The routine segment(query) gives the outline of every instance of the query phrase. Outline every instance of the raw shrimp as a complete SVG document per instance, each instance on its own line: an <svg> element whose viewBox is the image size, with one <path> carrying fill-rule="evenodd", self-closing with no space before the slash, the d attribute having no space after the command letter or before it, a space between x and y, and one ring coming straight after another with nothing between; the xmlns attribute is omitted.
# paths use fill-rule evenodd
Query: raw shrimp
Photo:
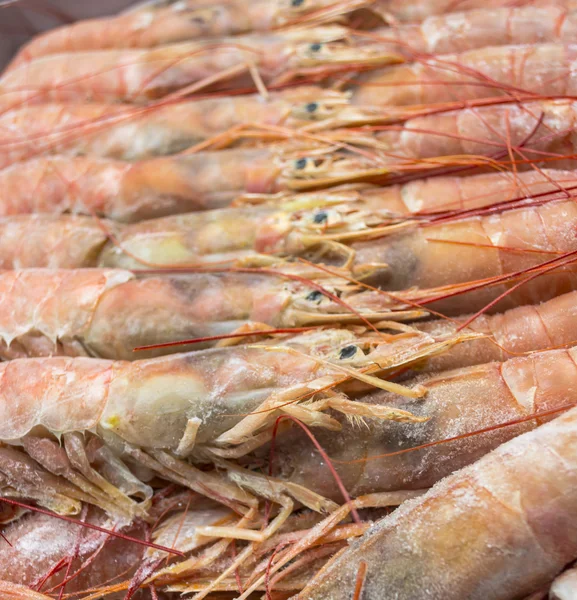
<svg viewBox="0 0 577 600"><path fill-rule="evenodd" d="M226 206L242 193L267 194L287 190L311 187L321 188L350 180L370 179L373 172L377 179L382 171L367 158L335 152L319 156L296 158L294 153L273 148L251 149L243 148L216 152L205 152L157 158L132 163L85 157L41 157L0 170L0 214L8 215L32 212L97 214L121 221L133 221L173 214Z"/></svg>
<svg viewBox="0 0 577 600"><path fill-rule="evenodd" d="M182 95L202 90L250 88L254 86L254 69L265 85L279 85L296 81L307 76L326 77L334 72L401 61L399 56L371 49L369 44L362 42L352 49L346 42L346 30L335 26L282 32L261 36L249 36L170 45L148 50L111 50L49 55L22 65L4 74L0 79L0 93L3 105L12 108L22 102L37 103L49 101L61 102L83 102L87 101L144 103L177 92Z"/></svg>
<svg viewBox="0 0 577 600"><path fill-rule="evenodd" d="M136 543L113 537L107 539L106 534L82 528L81 524L76 525L44 514L30 513L2 530L11 547L3 540L0 547L0 567L4 580L35 588L54 570L53 575L44 582L41 589L48 591L59 585L69 575L78 574L65 585L66 593L79 592L119 577L131 577L143 556L145 547ZM87 517L88 523L109 529L113 523L100 511L90 508ZM142 539L146 531L142 522L123 530L123 534ZM85 561L94 555L94 560L84 569L79 571Z"/></svg>
<svg viewBox="0 0 577 600"><path fill-rule="evenodd" d="M416 600L428 598L503 600L524 597L545 584L577 556L577 408L564 415L501 446L471 466L450 476L418 499L406 502L401 508L375 525L347 551L328 564L297 598L301 600L338 600L352 597L359 568L367 569L361 590L363 600L409 599Z"/></svg>
<svg viewBox="0 0 577 600"><path fill-rule="evenodd" d="M420 316L419 310L374 312L370 309L363 310L361 293L337 278L318 278L312 283L342 298L343 305L339 305L314 287L307 286L304 276L301 281L250 272L197 273L138 279L129 271L97 269L63 270L41 269L0 272L0 357L6 360L31 356L49 356L53 355L86 356L131 360L183 350L181 345L144 352L132 352L135 347L176 341L180 339L202 338L230 334L236 332L336 323L360 323L360 317L346 309L347 304L365 319L373 321L411 319ZM194 345L194 349L212 346L215 340Z"/></svg>
<svg viewBox="0 0 577 600"><path fill-rule="evenodd" d="M573 200L549 202L493 214L409 229L403 232L371 241L351 244L356 253L354 271L360 276L367 272L366 279L372 283L383 286L390 290L403 290L416 286L425 289L479 281L523 271L577 250L577 242L574 232L577 221L577 208ZM575 289L575 264L548 275L536 278L511 293L496 307L503 309L522 304L534 304ZM437 307L441 310L459 314L483 307L512 285L505 283L495 286L481 288L462 298L458 296L441 301Z"/></svg>
<svg viewBox="0 0 577 600"><path fill-rule="evenodd" d="M439 371L494 361L503 361L517 354L554 347L577 344L577 330L572 329L577 317L577 292L570 292L541 304L518 307L497 315L480 315L469 325L474 331L488 335L486 339L473 340L459 348L456 352L452 350L429 360L424 367L427 371ZM417 328L435 336L448 335L455 332L460 324L467 321L469 317L460 317L456 321L436 320L415 325Z"/></svg>
<svg viewBox="0 0 577 600"><path fill-rule="evenodd" d="M577 592L577 568L574 567L569 569L556 578L550 589L549 596L550 600L572 600Z"/></svg>
<svg viewBox="0 0 577 600"><path fill-rule="evenodd" d="M262 204L281 207L286 210L296 210L345 204L363 210L373 211L384 217L388 213L391 218L397 218L457 211L462 212L497 204L519 203L534 196L551 198L555 197L564 198L577 187L577 172L549 168L515 173L502 171L468 176L439 176L415 180L404 184L395 184L384 187L353 185L341 186L326 190L292 195L282 194L270 196L240 198L234 204L241 205Z"/></svg>
<svg viewBox="0 0 577 600"><path fill-rule="evenodd" d="M410 119L401 126L384 127L385 131L376 134L376 145L382 149L383 157L391 162L391 172L401 171L406 164L415 171L415 159L440 159L421 162L423 170L450 164L451 156L458 165L463 163L463 157L472 157L464 164L472 164L476 158L484 156L497 160L509 158L509 151L515 159L521 158L519 169L527 168L523 161L532 165L547 161L547 166L559 169L574 169L574 136L577 104L568 100L534 101L511 104L494 104L445 112ZM353 139L353 135L341 130L337 137ZM480 158L478 164L488 164ZM362 142L363 138L359 136L357 141Z"/></svg>
<svg viewBox="0 0 577 600"><path fill-rule="evenodd" d="M417 22L422 21L429 16L455 12L468 11L476 9L496 9L506 7L557 7L567 10L574 10L577 6L574 0L407 0L377 0L373 10L394 21Z"/></svg>
<svg viewBox="0 0 577 600"><path fill-rule="evenodd" d="M336 21L341 23L348 13L371 5L371 0L349 0L344 2L336 0L254 0L250 3L234 0L221 0L217 3L202 0L191 2L175 2L166 6L147 5L140 10L109 17L85 20L51 30L36 37L23 47L11 63L9 69L47 54L118 48L145 48L203 38L228 36L253 32L265 32L295 24L309 26Z"/></svg>
<svg viewBox="0 0 577 600"><path fill-rule="evenodd" d="M354 104L378 106L425 105L503 96L517 97L525 95L544 96L574 96L576 90L572 75L577 57L577 46L557 44L530 44L522 45L485 47L462 53L423 59L419 62L389 68L382 72L378 71L360 76L357 81L353 98Z"/></svg>
<svg viewBox="0 0 577 600"><path fill-rule="evenodd" d="M23 445L27 453L49 471L70 481L91 499L91 503L124 518L146 513L151 491L135 477L109 448L114 447L117 452L171 480L213 499L251 507L254 497L217 474L200 471L184 460L188 457L205 463L203 447L209 444L219 447L243 443L258 431L264 434L249 443L262 445L278 414L288 411L306 423L338 431L340 424L322 412L332 406L341 413L363 414L367 407L345 399L328 397L319 404L308 406L294 403L349 379L360 379L364 387L380 387L418 398L423 392L419 387L410 389L376 377L371 373L387 373L468 339L465 335L438 341L418 332L397 337L359 336L348 330L326 330L297 335L279 346L265 345L207 350L133 362L86 358L61 358L20 359L0 364L0 439ZM314 510L321 511L334 505L301 487L280 482L271 488L271 480L247 473L241 476L242 488L257 489L260 495L288 507L280 497L293 497ZM378 418L417 423L427 419L384 406L370 413ZM34 434L40 428L57 435L64 445ZM100 465L97 472L88 457L94 455L93 443L99 449ZM44 488L44 494L60 493L62 485ZM10 485L19 493L19 479L11 478Z"/></svg>
<svg viewBox="0 0 577 600"><path fill-rule="evenodd" d="M491 46L553 42L573 43L577 30L577 15L558 6L535 7L516 6L507 8L481 8L464 12L448 13L429 17L419 24L406 24L371 31L367 37L382 45L389 44L389 50L405 54L409 57L414 53L441 54L453 53ZM573 8L577 8L577 2Z"/></svg>
<svg viewBox="0 0 577 600"><path fill-rule="evenodd" d="M331 106L338 107L348 102L346 94L312 87L298 87L271 94L268 99L253 95L209 98L202 100L173 102L145 107L127 107L105 104L43 104L22 107L0 114L0 166L6 166L14 162L44 154L64 154L68 156L90 156L132 160L178 152L206 139L243 124L280 125L294 127L319 120L320 106L331 117Z"/></svg>
<svg viewBox="0 0 577 600"><path fill-rule="evenodd" d="M425 423L408 425L364 419L363 428L335 415L343 425L338 437L321 429L315 430L315 437L331 459L334 467L351 497L374 493L427 488L459 468L471 463L506 441L537 426L541 420L535 419L490 431L491 427L526 417L532 414L557 409L574 402L577 386L576 347L568 350L548 350L510 359L502 363L494 362L417 378L404 382L407 386L422 385L428 390L424 399L412 400L380 391L356 398L365 404L393 406L429 418ZM328 498L339 499L339 490L323 458L313 449L310 439L297 427L277 436L271 471L277 476L308 488ZM486 432L413 451L407 449L486 429ZM264 460L268 460L268 452L258 451Z"/></svg>

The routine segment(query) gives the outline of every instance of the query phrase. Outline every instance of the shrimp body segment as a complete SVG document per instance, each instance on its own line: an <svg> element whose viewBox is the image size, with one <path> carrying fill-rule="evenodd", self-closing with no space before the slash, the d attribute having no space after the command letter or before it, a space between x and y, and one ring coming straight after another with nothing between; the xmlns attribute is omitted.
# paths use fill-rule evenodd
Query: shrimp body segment
<svg viewBox="0 0 577 600"><path fill-rule="evenodd" d="M577 46L557 44L525 45L484 47L459 54L444 55L414 63L392 67L382 72L371 73L362 76L353 97L355 103L361 105L382 106L423 105L518 94L531 94L553 96L573 96L576 90L572 75L577 57Z"/></svg>
<svg viewBox="0 0 577 600"><path fill-rule="evenodd" d="M362 595L365 600L405 599L417 600L440 596L450 599L503 600L526 596L548 582L577 556L577 410L573 409L564 415L501 446L472 465L448 477L418 499L406 502L398 511L375 524L359 541L324 568L296 598L300 600L329 600L351 599L360 563L367 565Z"/></svg>
<svg viewBox="0 0 577 600"><path fill-rule="evenodd" d="M402 290L415 286L422 288L432 288L482 280L507 274L516 273L576 250L577 246L573 232L577 217L577 209L572 201L559 201L436 225L416 229L412 232L354 244L356 265L367 265L357 269L359 273L370 265L388 265L370 274L369 280L391 289ZM512 293L501 306L507 308L520 304L534 304L574 289L574 265L561 269L549 276L536 278ZM467 295L465 301L470 311L472 306L482 307L495 298L511 284L501 284L494 287L485 287ZM458 296L443 303L443 309L462 314L461 300ZM459 253L459 261L454 260L456 247Z"/></svg>

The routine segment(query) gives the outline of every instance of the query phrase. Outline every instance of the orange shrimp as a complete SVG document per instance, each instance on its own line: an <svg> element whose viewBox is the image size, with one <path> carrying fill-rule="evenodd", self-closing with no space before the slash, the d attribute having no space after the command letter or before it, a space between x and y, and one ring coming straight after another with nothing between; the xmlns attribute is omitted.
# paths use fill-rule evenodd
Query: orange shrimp
<svg viewBox="0 0 577 600"><path fill-rule="evenodd" d="M315 438L331 459L340 478L351 496L407 489L414 490L426 488L458 469L469 464L504 442L537 426L540 419L524 420L528 415L558 409L575 402L574 391L577 384L577 368L574 363L577 351L574 347L568 350L548 350L510 359L501 363L494 362L415 378L405 382L406 386L421 385L427 390L425 397L418 400L402 399L388 392L379 391L357 398L362 402L377 407L383 404L430 417L425 423L409 425L394 424L366 418L362 429L338 417L343 426L338 436L321 429L315 430ZM329 498L337 499L339 491L323 457L313 450L309 439L298 427L279 435L275 443L272 472L279 477L299 484ZM256 451L257 456L269 460L265 449ZM515 425L504 427L498 425L518 421ZM470 436L465 435L479 430L484 432ZM456 438L446 444L442 440Z"/></svg>
<svg viewBox="0 0 577 600"><path fill-rule="evenodd" d="M267 100L260 96L241 96L210 98L203 100L175 102L142 108L127 108L119 105L97 104L43 104L23 107L0 114L0 167L41 154L85 155L130 160L178 152L239 125L281 125L287 127L297 127L318 119L317 106L338 106L348 103L346 94L310 87L300 87L271 94Z"/></svg>
<svg viewBox="0 0 577 600"><path fill-rule="evenodd" d="M437 357L432 357L423 367L428 371L440 371L494 361L503 361L512 356L532 351L577 344L577 330L573 329L577 307L577 292L569 292L541 304L524 306L512 309L503 313L490 316L480 315L469 326L475 331L485 334L490 337L484 339L474 340L460 347L457 352L451 350ZM436 320L416 325L417 328L433 335L448 335L456 331L460 323L468 322L468 317L460 317L456 321Z"/></svg>
<svg viewBox="0 0 577 600"><path fill-rule="evenodd" d="M574 10L576 6L575 0L377 0L374 10L378 13L393 20L413 22L419 22L433 15L441 15L445 13L467 11L477 9L494 9L506 7L557 7L567 10Z"/></svg>
<svg viewBox="0 0 577 600"><path fill-rule="evenodd" d="M372 50L367 43L351 49L346 42L346 29L334 26L282 32L274 34L184 43L143 50L111 50L49 55L27 63L5 73L0 79L0 92L3 105L12 108L23 102L36 103L49 101L62 102L117 102L144 103L177 92L181 95L203 90L254 87L255 76L266 85L280 85L296 81L305 77L326 77L334 72L400 61L400 56Z"/></svg>
<svg viewBox="0 0 577 600"><path fill-rule="evenodd" d="M285 210L298 210L345 205L377 213L384 217L388 214L392 218L428 215L432 216L456 211L463 214L485 206L518 204L533 197L562 198L574 191L577 184L577 173L569 170L545 169L514 173L505 171L466 176L441 176L419 179L403 184L394 184L383 187L364 185L345 185L317 192L307 192L293 195L284 194L256 197L241 197L232 204L241 206L258 205L281 207Z"/></svg>
<svg viewBox="0 0 577 600"><path fill-rule="evenodd" d="M340 152L312 152L310 156L299 157L302 153L272 147L257 149L237 149L162 157L130 163L87 157L68 158L64 156L42 157L15 164L0 171L0 215L8 215L35 212L96 214L122 221L134 221L178 213L224 207L241 194L267 194L310 187L322 188L348 181L378 178L382 172L370 159Z"/></svg>
<svg viewBox="0 0 577 600"><path fill-rule="evenodd" d="M353 100L354 104L377 106L426 105L502 96L517 97L525 95L559 97L576 95L572 74L577 54L577 46L557 44L530 44L522 45L485 47L461 53L429 58L410 64L392 67L382 72L371 73L360 76L356 82Z"/></svg>
<svg viewBox="0 0 577 600"><path fill-rule="evenodd" d="M383 286L390 290L403 290L416 286L424 289L487 280L507 274L518 273L577 250L577 241L574 232L577 215L577 208L573 200L559 201L482 216L422 227L372 241L359 242L351 246L356 251L355 272L360 275L366 271L366 280ZM574 264L544 277L535 278L505 298L498 308L504 309L519 304L534 304L575 289ZM463 297L457 296L440 301L439 310L460 314L471 311L474 306L484 307L512 284L503 283L493 287L482 287Z"/></svg>
<svg viewBox="0 0 577 600"><path fill-rule="evenodd" d="M360 541L329 563L296 598L300 600L338 600L352 597L357 573L362 562L366 569L362 596L364 600L419 600L439 596L449 599L508 600L527 596L549 582L569 562L577 558L577 452L577 409L573 409L562 416L501 446L471 466L448 477L418 499L406 502L399 510L374 525ZM525 402L531 398L527 381L523 386L529 393L523 398Z"/></svg>
<svg viewBox="0 0 577 600"><path fill-rule="evenodd" d="M203 38L229 36L254 32L265 32L297 24L307 26L343 21L349 13L370 7L372 0L255 0L249 4L235 0L220 0L216 3L205 0L195 0L191 2L174 2L167 6L146 4L142 8L111 17L88 19L51 30L36 37L22 48L12 62L9 69L49 54L118 48L146 48Z"/></svg>
<svg viewBox="0 0 577 600"><path fill-rule="evenodd" d="M487 8L482 7L464 12L451 12L428 17L420 23L412 24L403 24L393 27L376 29L366 36L380 44L390 44L389 49L405 54L409 57L414 54L440 54L459 53L482 47L521 44L538 44L550 42L573 43L577 26L577 17L574 12L566 12L577 8L576 3L568 8L552 5L541 7L516 5L511 7Z"/></svg>
<svg viewBox="0 0 577 600"><path fill-rule="evenodd" d="M293 281L279 276L247 272L196 273L136 279L129 271L101 269L57 270L51 269L27 269L0 272L0 357L6 360L31 356L92 356L133 360L183 350L179 345L162 347L163 343L174 342L180 339L207 338L204 343L195 344L193 350L214 345L220 337L229 334L281 328L290 334L290 328L316 324L359 323L361 319L376 321L417 319L423 312L417 310L376 312L369 308L363 311L362 300L354 286L348 286L337 278L317 278L308 285L305 277ZM160 348L145 352L133 352L135 347L160 343ZM317 289L321 285L329 294L341 296L343 304L339 305ZM354 308L347 309L349 300Z"/></svg>
<svg viewBox="0 0 577 600"><path fill-rule="evenodd" d="M503 103L448 111L410 119L400 126L386 126L372 138L363 138L362 134L339 131L336 137L374 145L380 149L384 159L391 163L390 172L395 174L407 171L412 173L453 164L470 166L476 164L485 165L498 164L504 159L510 158L518 162L519 169L541 164L558 169L573 169L575 151L573 139L577 104L569 100L531 101L511 104ZM480 157L487 157L491 160L484 160ZM435 159L423 161L419 159Z"/></svg>

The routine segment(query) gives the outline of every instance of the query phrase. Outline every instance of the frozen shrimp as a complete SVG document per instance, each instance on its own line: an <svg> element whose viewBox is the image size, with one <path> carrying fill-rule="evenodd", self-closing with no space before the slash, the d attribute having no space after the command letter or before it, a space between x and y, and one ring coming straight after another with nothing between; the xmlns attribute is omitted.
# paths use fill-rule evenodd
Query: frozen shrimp
<svg viewBox="0 0 577 600"><path fill-rule="evenodd" d="M573 233L577 214L574 200L548 202L503 212L421 227L375 240L351 244L355 252L355 272L362 277L363 270L367 272L367 280L391 290L403 290L416 286L425 289L479 281L523 271L577 250ZM500 306L507 308L520 304L534 304L574 289L574 265L569 265L566 270L561 269L548 276L538 277L508 295ZM448 298L442 309L457 314L471 311L474 306L483 306L493 300L512 284L503 283L497 286L484 287L462 297ZM454 260L456 251L460 260Z"/></svg>
<svg viewBox="0 0 577 600"><path fill-rule="evenodd" d="M385 126L383 131L375 134L376 144L382 151L383 157L391 162L391 172L402 171L410 166L411 172L416 170L415 159L438 159L421 162L423 170L451 164L451 156L457 164L463 164L465 157L471 157L464 164L487 164L481 157L486 157L498 161L510 159L518 160L520 169L547 161L546 166L558 169L573 169L575 117L577 106L570 100L533 101L511 104L493 104L438 113L410 119L400 126ZM351 133L340 131L337 136L354 139ZM362 135L357 134L359 142L363 141ZM374 139L369 139L367 143L375 143Z"/></svg>
<svg viewBox="0 0 577 600"><path fill-rule="evenodd" d="M188 41L198 38L220 37L257 32L265 32L293 25L310 26L333 22L343 22L350 13L369 6L372 2L365 0L307 0L303 2L287 0L256 0L249 4L235 0L222 0L217 4L204 0L197 2L176 2L169 6L147 6L140 10L109 17L83 20L73 24L57 28L37 36L22 48L11 64L11 68L49 54L119 48L143 48Z"/></svg>
<svg viewBox="0 0 577 600"><path fill-rule="evenodd" d="M310 86L294 88L272 94L265 100L261 95L218 97L201 100L173 102L145 107L128 108L120 105L100 104L43 104L22 107L0 114L0 167L43 154L64 154L70 156L89 156L133 160L179 152L204 140L243 124L280 125L284 127L296 127L318 121L321 111L332 117L331 107L337 108L348 103L346 94Z"/></svg>
<svg viewBox="0 0 577 600"><path fill-rule="evenodd" d="M566 10L574 10L576 6L574 0L412 0L408 1L398 0L377 0L375 10L386 18L388 17L394 21L417 22L422 21L431 15L442 15L446 13L468 11L476 9L496 9L506 7L529 7L536 8L543 7L547 8L556 7Z"/></svg>
<svg viewBox="0 0 577 600"><path fill-rule="evenodd" d="M4 74L0 79L0 92L3 106L14 107L22 102L35 103L50 101L61 102L116 102L145 103L176 92L190 94L199 90L254 88L254 70L258 70L258 78L266 85L279 85L297 81L313 74L317 78L326 77L334 72L400 61L398 56L371 49L369 45L361 43L351 49L346 42L346 30L335 26L284 32L262 36L249 36L211 41L183 43L146 50L111 50L49 55L22 65Z"/></svg>
<svg viewBox="0 0 577 600"><path fill-rule="evenodd" d="M353 100L356 104L378 106L426 105L504 96L516 97L525 95L544 96L572 96L576 93L571 75L577 55L577 46L556 44L529 44L523 45L485 47L462 53L429 58L410 64L391 67L384 71L362 75L356 84Z"/></svg>
<svg viewBox="0 0 577 600"><path fill-rule="evenodd" d="M540 420L526 420L518 424L492 430L495 426L523 419L533 414L560 408L574 402L574 395L577 384L576 348L565 350L548 350L510 359L502 363L494 362L420 377L404 382L407 386L422 385L427 391L426 397L418 400L403 399L388 392L376 392L362 396L357 400L376 407L383 404L430 417L427 422L413 425L400 425L365 418L363 428L337 417L342 423L342 429L337 437L321 429L315 430L315 437L328 456L352 498L366 494L408 489L413 490L427 488L454 471L474 461L507 440L536 427ZM279 477L307 487L326 497L338 499L339 490L323 458L313 449L309 438L297 427L277 436L271 471ZM478 431L484 432L445 443L441 441ZM429 447L419 448L432 442L442 442ZM468 342L460 346L466 349ZM268 453L262 457L268 461Z"/></svg>
<svg viewBox="0 0 577 600"><path fill-rule="evenodd" d="M304 600L352 598L359 568L366 570L366 577L362 578L362 597L366 600L395 598L417 600L439 595L456 599L503 600L524 597L548 582L577 556L576 506L577 472L577 410L573 409L564 415L501 446L471 466L449 477L420 498L405 503L401 508L372 527L359 542L326 566L297 598Z"/></svg>
<svg viewBox="0 0 577 600"><path fill-rule="evenodd" d="M382 170L370 159L336 151L298 158L299 153L274 148L250 149L241 148L214 152L206 152L155 158L134 163L104 159L81 157L70 158L58 156L37 158L0 170L0 214L7 215L35 212L61 213L68 212L105 216L121 221L133 221L173 214L224 207L241 194L267 194L300 189L329 187L340 183L381 177Z"/></svg>
<svg viewBox="0 0 577 600"><path fill-rule="evenodd" d="M413 53L440 54L459 53L478 48L493 46L524 44L536 44L550 42L573 43L577 26L577 16L560 6L549 6L541 7L516 5L511 7L491 8L480 8L463 12L451 12L428 17L423 22L416 24L406 24L374 30L368 35L378 44L390 44L389 49L397 51L410 57Z"/></svg>
<svg viewBox="0 0 577 600"><path fill-rule="evenodd" d="M36 513L30 513L4 529L3 534L12 546L3 541L0 550L0 563L4 580L34 588L42 583L41 589L48 591L55 588L58 592L60 585L67 576L77 575L64 585L67 593L79 592L120 577L132 577L143 555L145 547L134 542L116 538L107 538L106 534L82 528L82 521L75 524L60 520L52 516ZM102 512L91 508L88 512L87 522L108 529L114 525ZM145 528L142 522L123 529L123 534L142 539L145 533ZM91 562L82 569L83 563L92 558Z"/></svg>
<svg viewBox="0 0 577 600"><path fill-rule="evenodd" d="M512 356L532 351L567 345L577 344L577 331L572 330L577 308L577 292L571 292L540 304L523 306L495 315L480 315L468 326L475 331L485 334L488 338L474 340L460 347L457 352L451 350L444 354L429 360L424 366L427 370L438 371L495 361L503 361ZM457 330L459 324L467 322L469 317L461 317L451 321L439 319L416 325L417 328L435 335L449 334Z"/></svg>
<svg viewBox="0 0 577 600"><path fill-rule="evenodd" d="M388 215L392 218L429 215L458 211L465 214L474 209L496 205L510 205L535 197L564 198L577 187L577 175L574 171L545 169L514 173L505 171L466 176L441 176L419 179L403 184L394 184L382 187L366 185L345 185L317 192L307 192L293 195L284 193L277 195L257 197L241 197L233 204L240 205L265 205L282 207L286 210L310 209L343 205L357 206L360 210L373 211L383 216Z"/></svg>
<svg viewBox="0 0 577 600"><path fill-rule="evenodd" d="M250 444L263 445L279 413L289 411L308 424L338 430L341 425L322 412L333 406L341 413L365 414L366 410L378 418L417 423L427 418L383 406L378 411L345 399L328 397L319 405L305 406L297 401L310 396L352 378L360 380L364 387L380 387L418 398L424 391L418 387L409 389L376 377L373 373L387 373L468 339L468 335L438 340L417 332L394 340L367 335L362 338L345 329L303 333L277 346L271 344L207 350L133 362L86 358L46 358L14 360L0 364L2 423L0 439L23 445L28 454L48 471L80 488L91 503L125 519L146 513L151 491L132 474L110 446L128 458L130 463L147 467L167 479L220 502L227 497L229 505L254 506L254 497L218 474L201 472L185 459L206 462L203 448L208 445L219 447L241 444L260 432ZM292 497L317 512L334 505L298 485L280 482L272 486L271 480L247 473L239 475L243 488L256 489L257 494L281 504L290 512L283 500ZM64 447L49 438L35 437L38 425L63 439ZM44 494L63 493L62 484L43 487ZM94 443L99 451L99 470L92 465L89 457L94 455ZM17 476L9 484L22 494ZM41 408L36 399L45 398Z"/></svg>
<svg viewBox="0 0 577 600"><path fill-rule="evenodd" d="M215 345L219 337L236 332L297 327L336 323L359 323L361 318L372 321L407 320L424 314L417 310L374 312L371 307L363 309L362 297L355 288L336 278L317 278L308 285L304 276L300 281L258 273L197 273L138 279L128 271L99 269L62 270L42 269L0 272L0 356L5 360L30 356L69 355L133 360L183 350L178 345L145 352L133 352L135 347L200 338L218 338L194 345L194 349ZM324 291L342 299L343 304L339 305L317 289L320 285Z"/></svg>

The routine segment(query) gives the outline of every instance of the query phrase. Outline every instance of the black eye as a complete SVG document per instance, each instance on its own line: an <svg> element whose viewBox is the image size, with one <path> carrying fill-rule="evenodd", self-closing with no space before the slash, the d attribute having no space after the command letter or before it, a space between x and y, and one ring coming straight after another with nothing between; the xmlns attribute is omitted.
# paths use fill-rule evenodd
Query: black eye
<svg viewBox="0 0 577 600"><path fill-rule="evenodd" d="M306 296L306 300L309 301L313 302L318 301L322 298L323 294L320 291L316 290L310 293Z"/></svg>
<svg viewBox="0 0 577 600"><path fill-rule="evenodd" d="M301 158L296 161L295 165L297 169L301 170L305 168L307 164L307 159L305 158Z"/></svg>
<svg viewBox="0 0 577 600"><path fill-rule="evenodd" d="M357 351L357 347L354 345L350 345L341 349L339 354L339 358L342 359L346 359L351 358L355 355Z"/></svg>
<svg viewBox="0 0 577 600"><path fill-rule="evenodd" d="M291 0L291 6L296 7L302 6L304 2L304 0Z"/></svg>
<svg viewBox="0 0 577 600"><path fill-rule="evenodd" d="M327 213L323 211L321 211L314 215L313 220L314 223L319 224L323 223L327 221L328 217Z"/></svg>
<svg viewBox="0 0 577 600"><path fill-rule="evenodd" d="M318 108L318 103L314 102L313 102L306 104L306 111L310 113L311 113L315 112Z"/></svg>
<svg viewBox="0 0 577 600"><path fill-rule="evenodd" d="M310 45L310 51L314 52L318 52L321 50L322 46L320 43L314 43Z"/></svg>

